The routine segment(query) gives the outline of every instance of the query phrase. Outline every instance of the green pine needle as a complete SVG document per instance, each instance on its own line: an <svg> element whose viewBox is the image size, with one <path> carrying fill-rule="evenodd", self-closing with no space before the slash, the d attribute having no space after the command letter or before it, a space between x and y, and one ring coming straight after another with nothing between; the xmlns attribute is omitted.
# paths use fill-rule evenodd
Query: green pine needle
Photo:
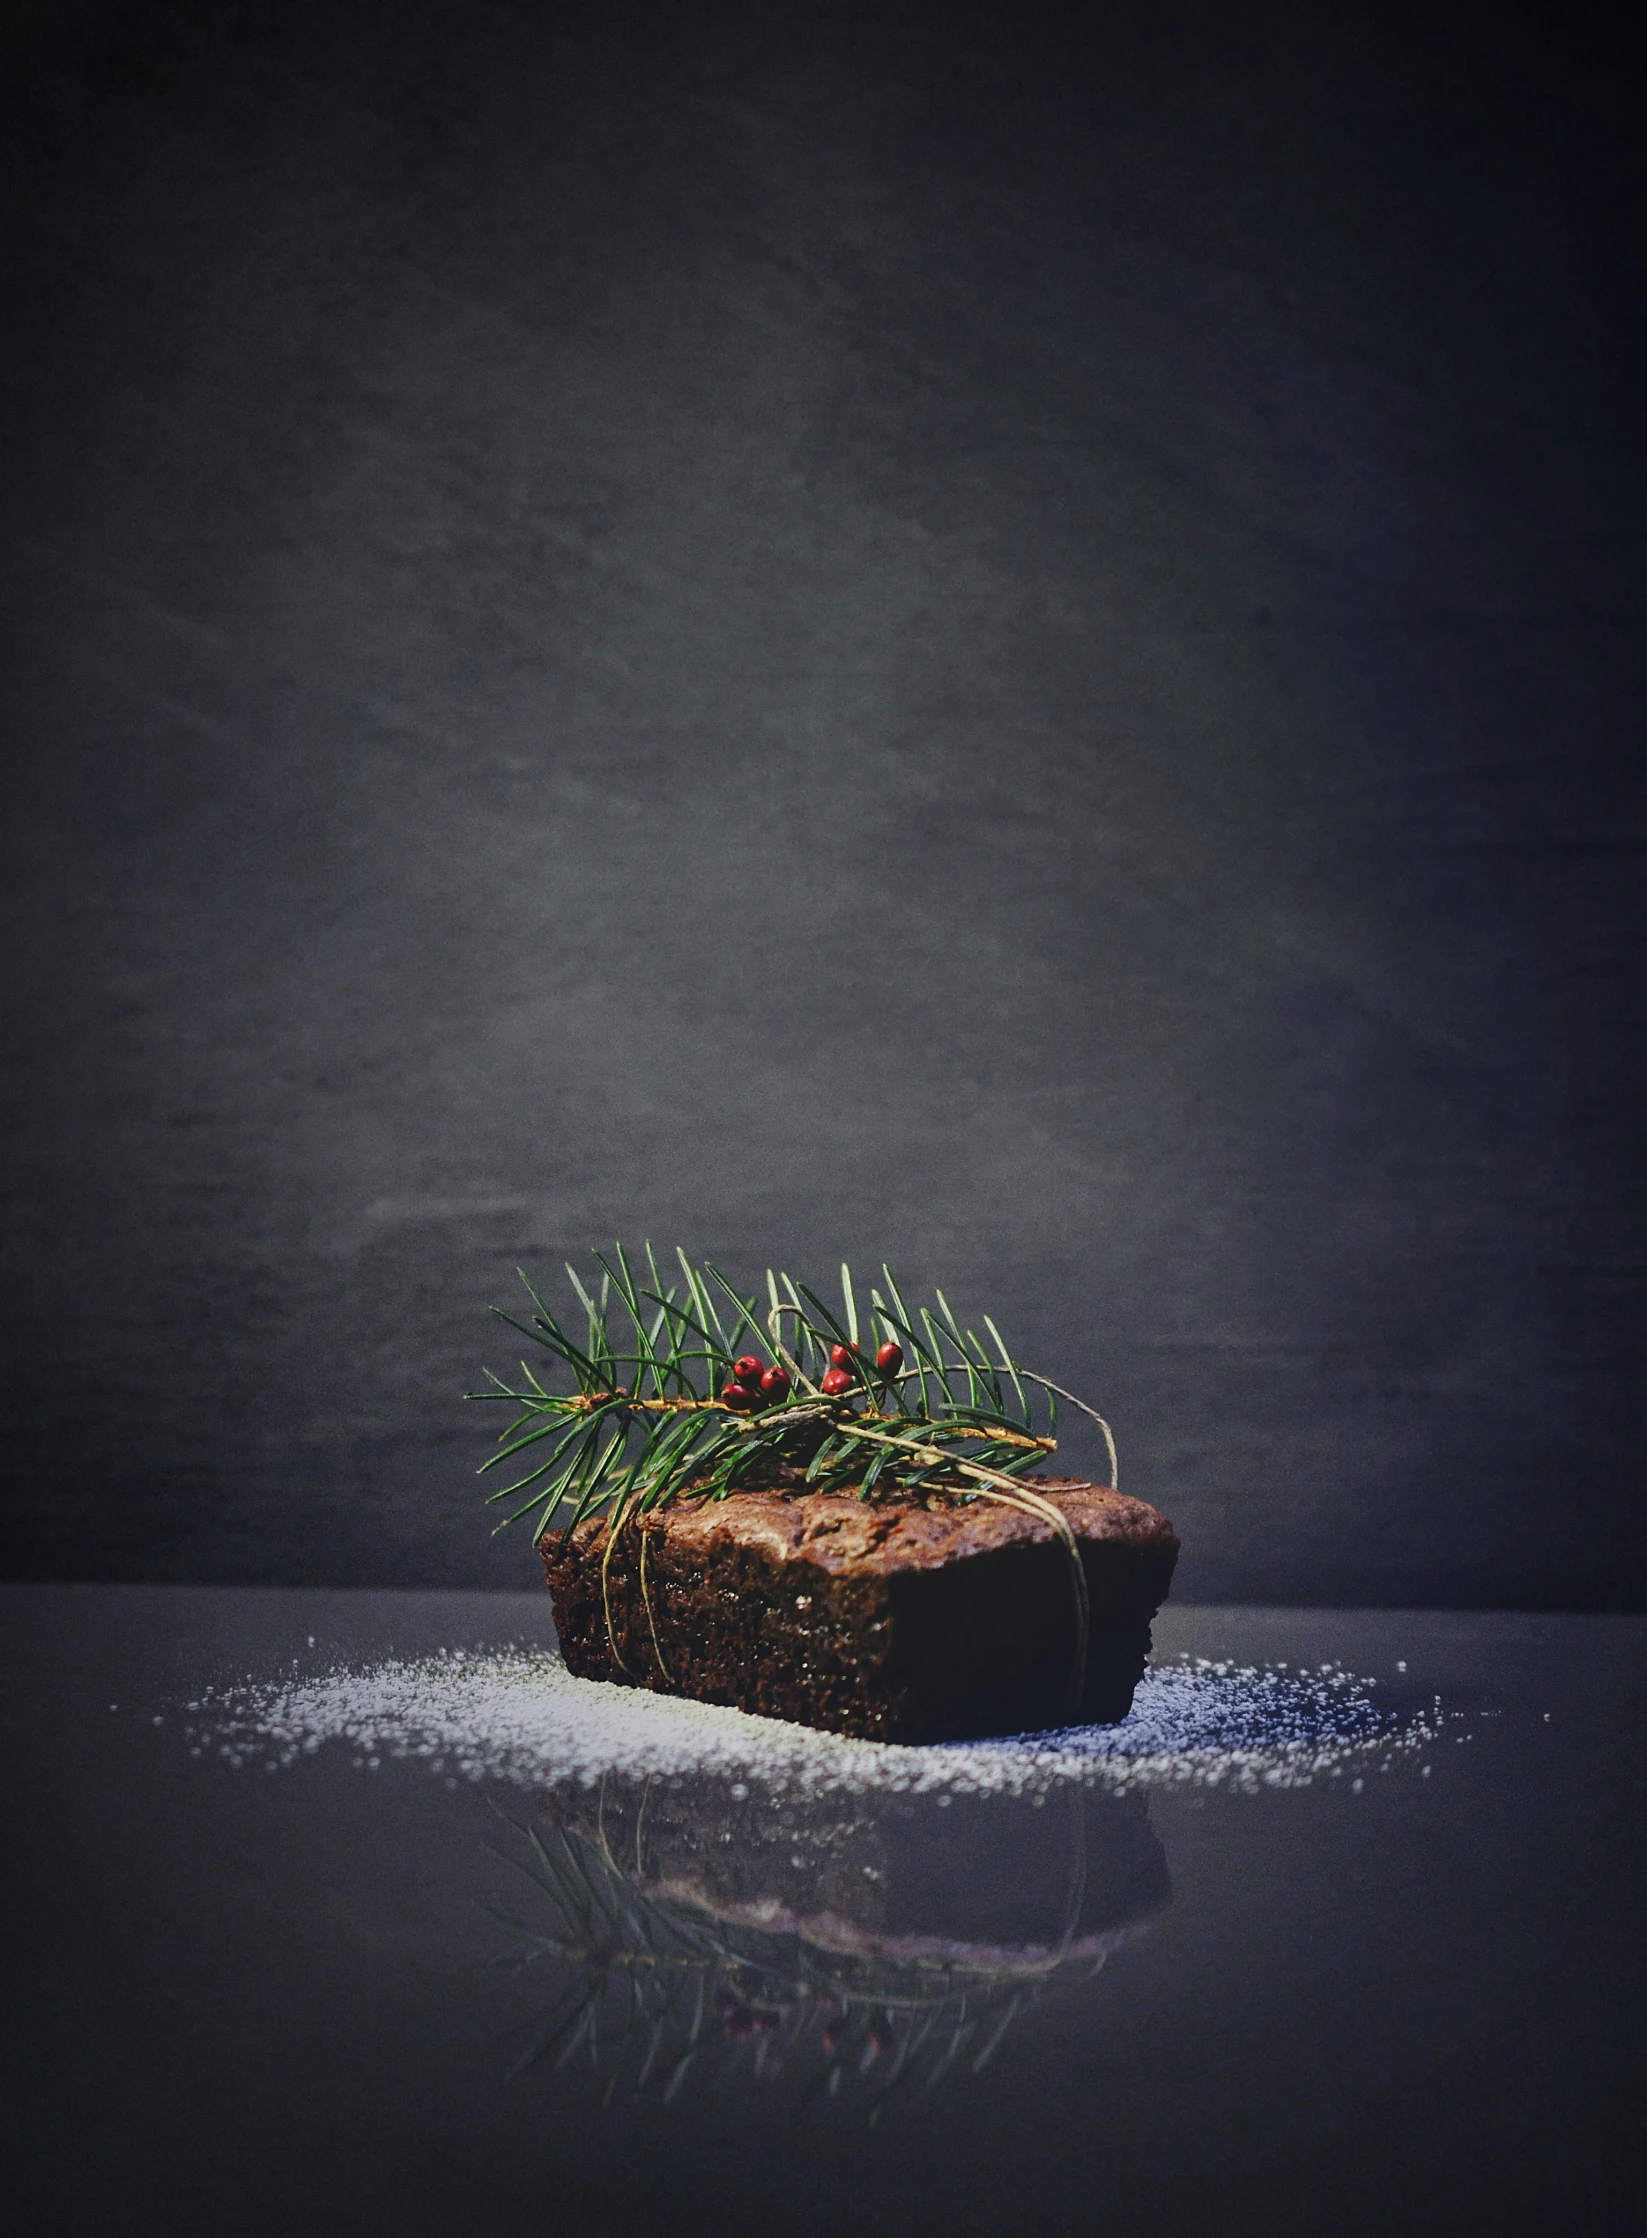
<svg viewBox="0 0 1647 2238"><path fill-rule="evenodd" d="M1015 1362L991 1317L982 1317L995 1354L958 1322L943 1293L913 1316L888 1267L870 1297L865 1341L850 1268L841 1266L841 1317L807 1286L768 1269L766 1313L707 1261L698 1266L676 1249L680 1279L666 1284L649 1243L642 1277L621 1245L595 1256L600 1282L592 1288L568 1265L581 1326L574 1337L523 1272L531 1319L493 1309L503 1322L549 1354L571 1391L552 1391L523 1360L518 1384L487 1372L490 1387L466 1396L511 1407L512 1419L482 1473L521 1459L530 1465L489 1497L507 1509L501 1528L531 1514L534 1536L602 1514L616 1521L687 1493L719 1498L738 1488L858 1490L865 1500L939 1492L962 1498L993 1495L1041 1508L1031 1486L1014 1483L1053 1452L1056 1386ZM789 1375L789 1391L744 1411L723 1396L746 1352ZM827 1396L820 1387L837 1345L850 1355L850 1389ZM891 1376L876 1369L873 1354L878 1335L902 1347L903 1361Z"/></svg>

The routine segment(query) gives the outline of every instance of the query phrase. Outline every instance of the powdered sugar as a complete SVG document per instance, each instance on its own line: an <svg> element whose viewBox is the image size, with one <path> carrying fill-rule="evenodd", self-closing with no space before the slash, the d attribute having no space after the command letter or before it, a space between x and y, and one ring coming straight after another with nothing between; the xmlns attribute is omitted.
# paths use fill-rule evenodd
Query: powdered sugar
<svg viewBox="0 0 1647 2238"><path fill-rule="evenodd" d="M913 1747L853 1741L728 1709L573 1679L555 1653L540 1649L496 1649L390 1661L272 1685L226 1689L192 1704L195 1748L275 1768L338 1745L373 1769L386 1758L420 1758L451 1779L596 1783L607 1773L667 1779L707 1773L753 1781L771 1793L1033 1793L1069 1781L1115 1786L1181 1784L1248 1790L1295 1787L1392 1762L1434 1740L1441 1712L1404 1720L1375 1700L1376 1683L1330 1663L1309 1672L1196 1658L1159 1665L1145 1674L1125 1722L988 1741Z"/></svg>

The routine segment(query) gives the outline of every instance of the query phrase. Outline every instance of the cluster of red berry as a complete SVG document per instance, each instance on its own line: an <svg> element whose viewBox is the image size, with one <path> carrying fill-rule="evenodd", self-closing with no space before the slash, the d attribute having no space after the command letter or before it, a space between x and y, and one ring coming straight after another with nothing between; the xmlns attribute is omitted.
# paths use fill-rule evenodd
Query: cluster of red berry
<svg viewBox="0 0 1647 2238"><path fill-rule="evenodd" d="M781 1365L769 1366L755 1355L744 1355L734 1361L732 1378L720 1392L721 1402L733 1412L746 1412L777 1403L787 1397L791 1388L791 1377Z"/></svg>
<svg viewBox="0 0 1647 2238"><path fill-rule="evenodd" d="M827 2057L834 2058L840 2053L847 2034L846 2015L840 2001L831 1995L818 1999L817 2010L823 2018L819 2041ZM894 2034L889 2021L884 2018L873 2023L867 2032L864 2047L865 2064L871 2063L891 2050L894 2042Z"/></svg>
<svg viewBox="0 0 1647 2238"><path fill-rule="evenodd" d="M720 1402L732 1412L742 1413L777 1404L789 1396L792 1386L791 1377L781 1365L768 1365L755 1355L744 1355L734 1360L732 1378L720 1391ZM836 1398L852 1390L855 1380L854 1369L862 1369L862 1357L843 1343L831 1348L831 1365L819 1385L825 1395ZM881 1345L875 1356L875 1367L882 1379L890 1379L900 1368L903 1357L901 1346L891 1340Z"/></svg>
<svg viewBox="0 0 1647 2238"><path fill-rule="evenodd" d="M846 2010L840 1998L832 1993L825 1993L817 1999L815 2008L821 2020L820 2044L827 2056L834 2058L841 2051L847 2032ZM894 2037L890 2021L884 2017L871 2024L866 2036L864 2051L866 2065L893 2049Z"/></svg>
<svg viewBox="0 0 1647 2238"><path fill-rule="evenodd" d="M727 2039L740 2043L755 2035L774 2034L781 2028L783 2015L778 2011L748 2003L735 1990L724 1986L716 1990L713 2001ZM846 2013L840 1998L827 1992L815 2000L814 2010L820 2022L820 2046L831 2059L840 2053L846 2036ZM891 2051L895 2038L889 2019L883 2017L870 2026L865 2041L865 2061L872 2061Z"/></svg>
<svg viewBox="0 0 1647 2238"><path fill-rule="evenodd" d="M722 2022L724 2034L730 2041L741 2042L756 2034L775 2034L782 2025L782 2013L766 2008L749 2005L731 1989L723 1987L716 1990L714 1997L715 2009Z"/></svg>
<svg viewBox="0 0 1647 2238"><path fill-rule="evenodd" d="M820 1388L827 1396L840 1396L851 1389L854 1381L853 1369L862 1365L860 1357L849 1346L838 1344L831 1348L831 1367L822 1379ZM889 1341L881 1345L875 1356L875 1367L882 1378L889 1378L897 1372L903 1357L901 1347L895 1342Z"/></svg>

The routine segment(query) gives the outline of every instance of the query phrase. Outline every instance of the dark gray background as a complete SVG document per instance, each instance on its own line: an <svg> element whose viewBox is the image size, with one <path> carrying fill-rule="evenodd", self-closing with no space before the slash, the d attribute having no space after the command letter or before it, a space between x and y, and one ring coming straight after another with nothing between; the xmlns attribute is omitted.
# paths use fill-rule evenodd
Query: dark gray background
<svg viewBox="0 0 1647 2238"><path fill-rule="evenodd" d="M514 1585L531 1573L525 1542L489 1541L472 1476L488 1423L457 1394L511 1350L484 1307L615 1234L828 1277L843 1253L995 1313L1026 1358L1105 1405L1121 1435L1123 1479L1179 1522L1187 1597L1634 1607L1644 1594L1641 1205L1641 340L1634 298L1637 90L1601 40L1507 20L1251 8L1009 8L336 5L105 10L13 41L3 102L6 341L0 383L5 643L5 1566L16 1575Z"/></svg>

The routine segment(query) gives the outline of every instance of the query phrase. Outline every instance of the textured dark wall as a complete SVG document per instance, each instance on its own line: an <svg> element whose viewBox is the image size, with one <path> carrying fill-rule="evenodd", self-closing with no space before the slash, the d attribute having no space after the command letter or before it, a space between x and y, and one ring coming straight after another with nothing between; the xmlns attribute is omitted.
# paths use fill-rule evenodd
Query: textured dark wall
<svg viewBox="0 0 1647 2238"><path fill-rule="evenodd" d="M1081 31L1024 9L337 6L125 10L14 53L4 98L7 342L0 379L5 621L5 1559L14 1574L520 1583L529 1549L488 1539L472 1476L487 1422L456 1395L510 1348L483 1316L514 1279L618 1235L827 1276L844 1253L994 1311L1027 1358L1107 1405L1129 1484L1179 1521L1190 1596L1638 1606L1647 1580L1642 1514L1640 334L1629 324L1635 101L1608 54L1534 38L1228 8L1083 10Z"/></svg>

